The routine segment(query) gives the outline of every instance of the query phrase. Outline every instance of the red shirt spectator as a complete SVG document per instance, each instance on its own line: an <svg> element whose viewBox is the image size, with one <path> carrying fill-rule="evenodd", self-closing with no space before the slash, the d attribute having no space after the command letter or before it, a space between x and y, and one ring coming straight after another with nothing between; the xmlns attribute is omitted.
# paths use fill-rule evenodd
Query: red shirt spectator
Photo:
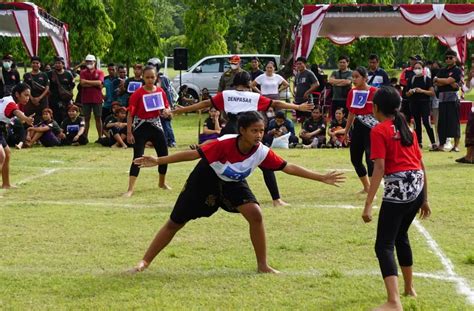
<svg viewBox="0 0 474 311"><path fill-rule="evenodd" d="M163 108L159 107L169 108L169 103L168 103L166 94L161 87L155 87L154 91L150 92L141 87L132 94L129 100L129 107L128 107L131 117L137 116L141 119L149 119L156 118L160 116L160 112ZM151 95L154 94L155 96Z"/></svg>
<svg viewBox="0 0 474 311"><path fill-rule="evenodd" d="M81 86L81 102L84 104L102 104L103 102L102 86L100 87L87 87ZM87 80L95 81L100 80L103 85L104 79L104 74L100 69L96 69L88 70L90 69L85 69L80 72L80 79Z"/></svg>

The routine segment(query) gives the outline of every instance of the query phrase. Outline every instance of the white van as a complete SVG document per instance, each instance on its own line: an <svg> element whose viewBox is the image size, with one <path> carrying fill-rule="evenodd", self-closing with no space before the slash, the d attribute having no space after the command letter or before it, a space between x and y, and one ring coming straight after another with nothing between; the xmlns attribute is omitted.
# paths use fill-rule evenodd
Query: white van
<svg viewBox="0 0 474 311"><path fill-rule="evenodd" d="M194 99L198 100L202 89L207 88L211 95L215 95L218 89L218 85L221 75L230 68L229 59L232 55L214 55L205 57L198 61L185 72L182 73L182 84L188 85L188 92ZM238 54L241 59L241 67L250 72L250 62L253 57L258 57L263 71L268 61L273 61L277 66L276 70L279 70L280 56L271 54ZM172 84L175 89L179 91L180 83L180 77L179 74L173 79Z"/></svg>

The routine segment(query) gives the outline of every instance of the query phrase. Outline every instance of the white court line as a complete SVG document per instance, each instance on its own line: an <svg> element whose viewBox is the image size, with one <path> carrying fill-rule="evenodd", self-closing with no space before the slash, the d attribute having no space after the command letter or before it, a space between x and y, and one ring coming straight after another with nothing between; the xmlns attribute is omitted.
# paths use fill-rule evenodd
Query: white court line
<svg viewBox="0 0 474 311"><path fill-rule="evenodd" d="M466 279L463 278L456 274L454 270L454 266L451 261L443 252L435 240L431 236L427 230L415 219L413 223L418 230L425 238L429 246L440 260L448 276L454 278L457 285L457 292L467 297L470 304L474 304L474 291L470 287Z"/></svg>
<svg viewBox="0 0 474 311"><path fill-rule="evenodd" d="M107 207L130 208L154 208L158 207L169 206L157 203L152 205L139 203L131 204L112 203L104 202L95 202L73 201L57 201L39 200L35 200L27 201L29 200L20 201L17 200L9 202L2 201L2 204L9 205L30 204L39 205L37 204L46 205L56 205L75 206L79 205L86 206ZM170 208L173 204L169 204ZM126 198L123 199L126 200Z"/></svg>
<svg viewBox="0 0 474 311"><path fill-rule="evenodd" d="M45 176L50 175L54 173L60 169L58 168L55 168L51 169L44 169L42 174L33 175L22 180L16 183L16 185L19 185L27 183L31 181Z"/></svg>
<svg viewBox="0 0 474 311"><path fill-rule="evenodd" d="M338 168L329 168L327 169L323 169L326 171L331 171L346 172L355 172L355 170L354 169Z"/></svg>

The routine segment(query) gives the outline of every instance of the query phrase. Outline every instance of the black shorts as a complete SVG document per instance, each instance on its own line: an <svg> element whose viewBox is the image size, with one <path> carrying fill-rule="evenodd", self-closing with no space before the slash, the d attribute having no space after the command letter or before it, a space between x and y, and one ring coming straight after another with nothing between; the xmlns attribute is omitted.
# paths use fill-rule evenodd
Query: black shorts
<svg viewBox="0 0 474 311"><path fill-rule="evenodd" d="M176 202L170 217L172 221L179 224L183 224L190 220L202 217L209 217L217 211L220 207L229 212L238 213L238 207L247 203L258 203L254 195L245 180L238 182L226 182L218 178L214 171L205 160L201 160L196 166L188 178L185 185Z"/></svg>
<svg viewBox="0 0 474 311"><path fill-rule="evenodd" d="M5 138L4 136L0 131L0 143L3 148L6 148L8 146Z"/></svg>

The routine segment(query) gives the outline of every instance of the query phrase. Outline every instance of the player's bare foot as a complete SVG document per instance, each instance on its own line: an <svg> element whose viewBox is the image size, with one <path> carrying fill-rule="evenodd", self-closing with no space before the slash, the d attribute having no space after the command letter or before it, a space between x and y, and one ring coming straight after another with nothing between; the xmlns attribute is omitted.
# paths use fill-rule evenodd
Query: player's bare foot
<svg viewBox="0 0 474 311"><path fill-rule="evenodd" d="M21 150L23 146L23 142L19 142L21 143L15 144L15 148L19 150Z"/></svg>
<svg viewBox="0 0 474 311"><path fill-rule="evenodd" d="M127 197L127 198L132 196L133 195L133 191L131 190L126 192L121 196L123 197Z"/></svg>
<svg viewBox="0 0 474 311"><path fill-rule="evenodd" d="M362 195L367 195L368 193L368 188L367 190L365 189L360 190L362 191L357 192L357 194Z"/></svg>
<svg viewBox="0 0 474 311"><path fill-rule="evenodd" d="M273 205L274 207L285 206L290 206L290 204L280 199L275 199L277 200L273 200Z"/></svg>
<svg viewBox="0 0 474 311"><path fill-rule="evenodd" d="M141 260L136 266L128 270L127 271L128 274L136 274L140 272L142 272L147 268L149 264L147 263L143 260Z"/></svg>
<svg viewBox="0 0 474 311"><path fill-rule="evenodd" d="M404 294L402 295L406 296L417 297L417 294L414 288L412 286L411 288L405 289Z"/></svg>
<svg viewBox="0 0 474 311"><path fill-rule="evenodd" d="M378 307L373 310L378 311L402 311L403 309L403 308L400 301L396 302L391 302L389 301Z"/></svg>
<svg viewBox="0 0 474 311"><path fill-rule="evenodd" d="M3 185L2 184L1 189L17 189L18 187L13 185L7 184L9 185Z"/></svg>
<svg viewBox="0 0 474 311"><path fill-rule="evenodd" d="M269 273L280 274L281 272L267 265L268 266L258 267L258 273Z"/></svg>
<svg viewBox="0 0 474 311"><path fill-rule="evenodd" d="M172 188L170 186L165 183L165 184L158 185L160 186L158 187L164 190L171 190Z"/></svg>

